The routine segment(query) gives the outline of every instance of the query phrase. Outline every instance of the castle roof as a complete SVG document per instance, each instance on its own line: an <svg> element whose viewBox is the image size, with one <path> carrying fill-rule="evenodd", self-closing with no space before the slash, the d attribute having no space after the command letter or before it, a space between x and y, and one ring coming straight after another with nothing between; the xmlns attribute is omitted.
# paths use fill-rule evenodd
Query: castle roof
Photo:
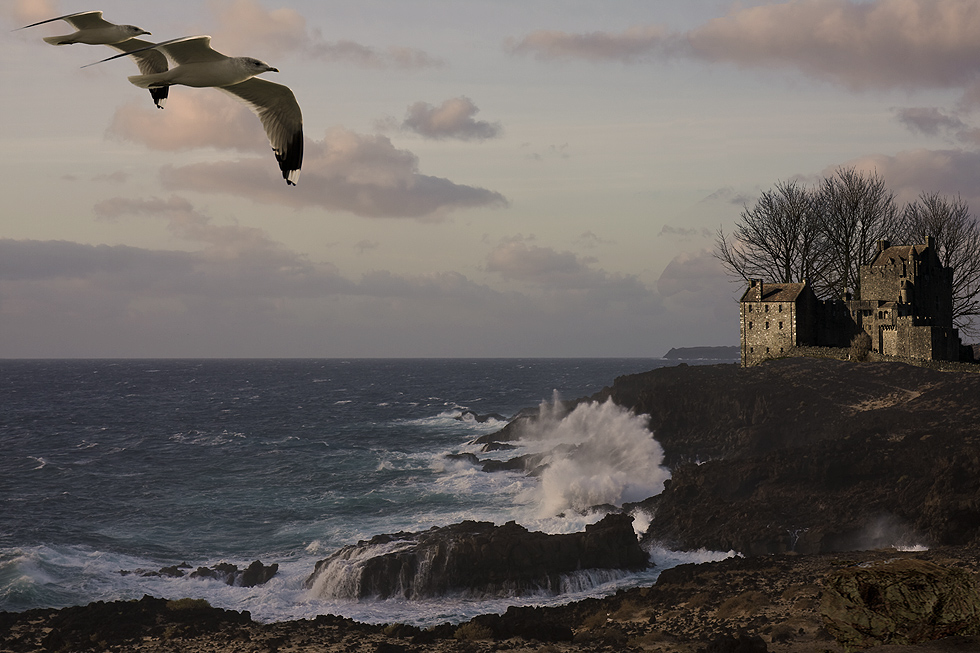
<svg viewBox="0 0 980 653"><path fill-rule="evenodd" d="M760 285L752 284L746 291L741 298L741 302L760 301L772 302L776 301L793 302L797 300L806 286L806 283L766 283L762 284L762 294L760 298Z"/></svg>
<svg viewBox="0 0 980 653"><path fill-rule="evenodd" d="M909 262L915 258L921 258L928 249L928 245L904 245L900 246L890 246L879 253L870 265L875 266L887 266L902 262Z"/></svg>

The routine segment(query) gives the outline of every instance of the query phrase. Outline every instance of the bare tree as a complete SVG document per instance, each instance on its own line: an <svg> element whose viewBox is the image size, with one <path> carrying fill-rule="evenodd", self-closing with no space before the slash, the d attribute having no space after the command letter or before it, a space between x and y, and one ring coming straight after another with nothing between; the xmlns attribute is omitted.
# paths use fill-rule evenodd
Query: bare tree
<svg viewBox="0 0 980 653"><path fill-rule="evenodd" d="M763 192L751 209L745 207L731 237L727 237L720 228L717 233L715 255L730 273L743 279L762 278L778 282L800 282L813 276L818 247L818 216L813 192L796 182L780 182L771 190Z"/></svg>
<svg viewBox="0 0 980 653"><path fill-rule="evenodd" d="M859 266L872 262L878 241L891 238L900 229L901 217L892 193L887 188L876 172L866 176L852 168L840 168L833 176L825 178L821 186L819 199L821 251L826 269L820 295L840 298L847 291L860 292Z"/></svg>
<svg viewBox="0 0 980 653"><path fill-rule="evenodd" d="M976 335L977 329L972 319L980 314L980 225L970 213L968 205L960 198L950 199L935 193L922 193L917 200L905 208L900 236L907 242L924 243L927 236L934 236L938 255L941 265L953 268L953 324L966 333Z"/></svg>

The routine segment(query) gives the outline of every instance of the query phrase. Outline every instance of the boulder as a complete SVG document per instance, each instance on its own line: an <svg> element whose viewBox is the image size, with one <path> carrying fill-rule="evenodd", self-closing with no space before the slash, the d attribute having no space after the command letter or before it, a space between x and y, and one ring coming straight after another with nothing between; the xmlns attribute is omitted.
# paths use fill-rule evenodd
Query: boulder
<svg viewBox="0 0 980 653"><path fill-rule="evenodd" d="M821 610L826 629L846 648L864 648L884 644L908 645L953 636L980 635L980 599L972 576L963 569L942 566L925 560L903 559L875 565L848 567L831 574L825 579Z"/></svg>
<svg viewBox="0 0 980 653"><path fill-rule="evenodd" d="M530 531L512 521L498 527L491 523L470 521L420 532L378 536L341 549L317 564L306 584L318 595L334 598L401 597L412 599L439 596L451 593L466 593L483 596L496 594L515 595L544 591L560 593L563 575L582 570L638 570L648 566L648 554L640 548L632 527L633 517L622 514L611 514L579 533L553 535Z"/></svg>

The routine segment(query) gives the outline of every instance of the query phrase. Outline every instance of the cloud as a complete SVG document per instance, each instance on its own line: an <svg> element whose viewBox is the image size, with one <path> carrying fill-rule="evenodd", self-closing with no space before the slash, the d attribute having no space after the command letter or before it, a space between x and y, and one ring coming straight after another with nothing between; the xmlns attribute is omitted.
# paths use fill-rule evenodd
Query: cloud
<svg viewBox="0 0 980 653"><path fill-rule="evenodd" d="M313 58L329 62L354 65L361 68L411 70L418 69L443 68L447 65L444 60L417 49L398 46L379 48L368 46L347 40L328 42L318 40L310 43L306 49L306 53Z"/></svg>
<svg viewBox="0 0 980 653"><path fill-rule="evenodd" d="M687 238L697 237L706 238L712 237L713 233L707 227L697 228L692 228L676 227L669 225L664 225L657 236L671 237L673 236Z"/></svg>
<svg viewBox="0 0 980 653"><path fill-rule="evenodd" d="M364 239L355 244L354 248L360 256L367 251L377 249L381 244L375 241Z"/></svg>
<svg viewBox="0 0 980 653"><path fill-rule="evenodd" d="M956 149L942 150L920 149L900 152L894 155L869 155L844 163L846 167L854 167L863 172L877 172L896 195L897 202L911 202L922 192L936 192L948 195L958 195L976 205L980 204L980 153ZM832 175L836 167L822 171L825 176Z"/></svg>
<svg viewBox="0 0 980 653"><path fill-rule="evenodd" d="M153 107L148 97L142 102L131 101L116 109L106 133L109 137L141 144L153 150L178 151L209 147L247 152L269 152L269 143L259 120L244 104L213 90L179 87L172 89L165 112Z"/></svg>
<svg viewBox="0 0 980 653"><path fill-rule="evenodd" d="M303 277L313 274L316 268L305 257L287 249L281 244L271 239L265 230L233 224L215 225L209 216L199 211L186 199L175 195L168 198L135 198L115 197L104 200L93 206L96 217L102 219L117 220L128 217L145 216L164 219L175 238L205 246L194 254L199 262L208 261L221 264L245 278L277 278L284 274Z"/></svg>
<svg viewBox="0 0 980 653"><path fill-rule="evenodd" d="M334 128L327 131L322 141L307 141L302 177L298 186L287 189L282 183L271 156L254 159L193 164L177 168L164 168L161 174L164 186L171 190L189 190L198 192L231 194L259 201L297 207L318 207L334 211L343 211L366 217L406 217L424 220L442 220L449 212L467 208L508 206L504 195L482 188L458 184L447 179L420 174L417 157L409 151L395 148L387 137L362 135L342 128Z"/></svg>
<svg viewBox="0 0 980 653"><path fill-rule="evenodd" d="M267 10L255 0L210 0L209 7L220 26L214 40L229 54L251 52L265 56L279 56L295 54L323 61L352 65L363 68L408 70L445 67L444 61L421 50L402 46L378 48L357 43L349 40L325 41L319 33L308 29L305 18L297 11L287 8Z"/></svg>
<svg viewBox="0 0 980 653"><path fill-rule="evenodd" d="M18 27L55 17L64 13L59 11L57 2L53 0L9 0L0 5L0 15L4 15L17 23Z"/></svg>
<svg viewBox="0 0 980 653"><path fill-rule="evenodd" d="M531 54L542 60L567 59L577 58L601 61L617 61L628 63L670 56L686 49L683 36L671 33L661 26L640 26L630 28L620 33L594 32L583 34L574 34L552 30L538 30L520 39L507 39L504 49L512 54Z"/></svg>
<svg viewBox="0 0 980 653"><path fill-rule="evenodd" d="M490 252L486 261L486 269L499 274L505 279L523 282L554 291L599 291L611 299L626 296L642 296L648 294L647 290L635 275L614 274L592 267L595 259L588 257L581 257L570 251L558 251L550 247L530 245L522 239L518 238L501 243Z"/></svg>
<svg viewBox="0 0 980 653"><path fill-rule="evenodd" d="M221 26L214 38L231 54L242 53L255 48L257 44L263 50L275 55L285 54L307 46L310 40L307 30L305 18L293 9L285 8L267 10L255 0L209 0L208 4L209 8Z"/></svg>
<svg viewBox="0 0 980 653"><path fill-rule="evenodd" d="M970 0L799 0L751 7L735 4L729 13L686 32L670 32L659 26L638 26L620 33L594 32L586 34L540 31L507 43L506 49L515 54L532 54L542 59L573 58L634 63L680 56L711 63L728 63L748 68L789 68L854 89L883 88L953 88L966 86L980 79L975 63L980 57L980 5Z"/></svg>
<svg viewBox="0 0 980 653"><path fill-rule="evenodd" d="M730 289L725 271L710 249L704 249L694 252L686 252L679 254L673 258L661 274L657 282L657 288L662 297L670 297L685 292L698 294L707 292L711 292L720 287L727 293Z"/></svg>
<svg viewBox="0 0 980 653"><path fill-rule="evenodd" d="M479 112L478 107L466 96L446 100L438 108L424 102L416 102L408 108L407 115L402 125L402 129L414 132L426 138L437 139L483 140L499 136L502 130L500 124L474 120L474 115Z"/></svg>

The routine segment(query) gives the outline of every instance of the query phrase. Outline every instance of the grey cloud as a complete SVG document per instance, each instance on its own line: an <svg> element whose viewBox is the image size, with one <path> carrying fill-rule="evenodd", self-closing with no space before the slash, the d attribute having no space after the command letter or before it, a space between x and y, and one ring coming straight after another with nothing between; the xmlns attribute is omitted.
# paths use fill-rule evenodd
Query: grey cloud
<svg viewBox="0 0 980 653"><path fill-rule="evenodd" d="M376 249L379 247L379 243L376 241L366 240L362 240L354 245L354 249L359 253L357 254L363 254L367 251Z"/></svg>
<svg viewBox="0 0 980 653"><path fill-rule="evenodd" d="M627 63L669 56L686 51L688 47L682 35L670 33L661 26L640 26L631 28L619 33L613 33L597 31L583 34L575 34L552 30L541 30L533 32L520 39L509 39L505 42L504 49L512 54L531 54L540 59L567 59L578 58L602 61L616 61Z"/></svg>
<svg viewBox="0 0 980 653"><path fill-rule="evenodd" d="M323 141L307 142L303 174L297 187L286 188L268 159L247 159L236 162L200 163L177 168L167 166L161 173L163 185L168 189L230 194L263 202L298 207L315 207L348 212L365 217L405 217L431 221L444 219L447 213L460 209L484 207L507 207L508 201L502 194L487 189L454 183L448 179L419 174L417 157L409 151L396 149L384 136L365 136L337 128L328 131Z"/></svg>
<svg viewBox="0 0 980 653"><path fill-rule="evenodd" d="M423 102L416 102L408 108L407 115L402 124L402 129L414 132L426 138L437 139L485 140L499 136L502 129L499 123L475 120L474 116L479 112L479 108L467 97L462 96L444 101L439 107Z"/></svg>
<svg viewBox="0 0 980 653"><path fill-rule="evenodd" d="M612 60L630 63L680 56L712 63L729 63L748 68L794 68L816 78L828 80L855 89L908 87L953 88L969 85L980 78L975 62L980 58L980 5L966 0L799 0L792 2L746 7L736 4L729 13L686 32L671 33L659 26L635 27L620 33L600 32L577 34L549 31L534 32L520 40L507 42L507 49L514 54L533 54L542 59L575 58L599 61Z"/></svg>
<svg viewBox="0 0 980 653"><path fill-rule="evenodd" d="M486 268L508 279L529 283L552 291L598 291L607 295L611 299L627 296L643 296L649 292L635 275L614 274L592 267L595 260L588 257L581 257L572 252L528 244L522 240L512 240L499 245L491 251L487 258Z"/></svg>
<svg viewBox="0 0 980 653"><path fill-rule="evenodd" d="M945 150L929 150L921 149L900 152L894 155L874 155L859 158L843 164L864 171L876 171L896 194L896 199L901 202L913 201L922 191L961 196L974 205L980 205L980 152L953 149ZM826 177L833 173L835 167L822 171Z"/></svg>
<svg viewBox="0 0 980 653"><path fill-rule="evenodd" d="M680 293L685 292L697 294L706 292L710 293L722 289L727 294L730 290L727 277L724 269L709 248L692 253L688 252L682 253L674 257L663 271L657 283L658 292L664 297L671 297Z"/></svg>
<svg viewBox="0 0 980 653"><path fill-rule="evenodd" d="M896 114L900 122L907 126L910 130L932 136L948 131L962 131L968 126L957 117L948 114L938 107L917 107L915 108L902 108L897 110Z"/></svg>
<svg viewBox="0 0 980 653"><path fill-rule="evenodd" d="M705 238L712 237L713 233L705 227L699 228L692 228L676 227L669 225L664 225L658 235L667 237L676 236L688 238L693 237L700 237Z"/></svg>
<svg viewBox="0 0 980 653"><path fill-rule="evenodd" d="M316 41L310 43L307 48L309 55L317 59L330 62L353 65L364 68L412 70L416 69L445 68L447 63L442 59L431 55L424 51L412 48L394 46L386 48L377 48L346 40L332 42Z"/></svg>

